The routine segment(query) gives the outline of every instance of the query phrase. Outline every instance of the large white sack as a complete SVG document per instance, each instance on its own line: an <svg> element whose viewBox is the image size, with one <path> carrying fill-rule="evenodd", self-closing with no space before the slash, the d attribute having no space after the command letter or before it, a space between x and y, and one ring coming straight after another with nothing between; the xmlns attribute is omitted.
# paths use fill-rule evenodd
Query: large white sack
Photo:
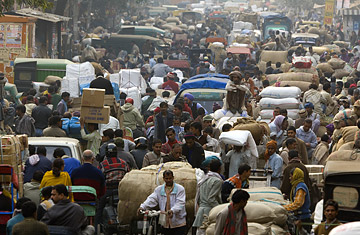
<svg viewBox="0 0 360 235"><path fill-rule="evenodd" d="M65 79L67 79L69 84L68 91L66 91L70 93L70 97L76 98L79 97L80 94L79 81L77 77L68 77Z"/></svg>
<svg viewBox="0 0 360 235"><path fill-rule="evenodd" d="M131 87L133 88L124 89L126 88L120 88L120 92L122 92L126 93L128 98L132 98L134 100L134 104L133 104L139 111L141 108L141 103L142 105L141 96L140 90L136 87Z"/></svg>
<svg viewBox="0 0 360 235"><path fill-rule="evenodd" d="M261 224L266 223L273 222L276 217L276 216L272 208L261 202L252 201L248 201L248 202L245 208L245 212L247 216L247 220L248 222L261 223Z"/></svg>
<svg viewBox="0 0 360 235"><path fill-rule="evenodd" d="M218 140L224 143L239 146L247 146L245 147L251 151L252 156L257 157L258 157L257 147L252 135L250 131L244 130L231 130L233 131L226 132L222 132Z"/></svg>
<svg viewBox="0 0 360 235"><path fill-rule="evenodd" d="M265 110L261 110L259 116L260 114L261 120L266 119L272 119L273 117L273 110L269 109L263 109ZM299 109L287 109L288 114L287 116L292 119L295 120L299 118ZM280 107L281 109L281 106Z"/></svg>
<svg viewBox="0 0 360 235"><path fill-rule="evenodd" d="M296 87L269 87L271 86L267 87L260 93L260 96L263 98L279 98L277 99L284 98L299 98L301 94L301 92L300 88Z"/></svg>
<svg viewBox="0 0 360 235"><path fill-rule="evenodd" d="M118 73L114 73L116 74L110 74L110 81L111 83L115 83L119 85L120 88L120 74Z"/></svg>
<svg viewBox="0 0 360 235"><path fill-rule="evenodd" d="M150 82L150 84L162 84L164 82L164 78L162 77L151 77Z"/></svg>
<svg viewBox="0 0 360 235"><path fill-rule="evenodd" d="M159 89L159 85L162 85L160 84L150 84L150 86L153 90L157 91L155 90Z"/></svg>
<svg viewBox="0 0 360 235"><path fill-rule="evenodd" d="M248 223L248 235L271 235L271 227L267 226L257 223Z"/></svg>
<svg viewBox="0 0 360 235"><path fill-rule="evenodd" d="M240 30L245 28L245 23L242 21L237 21L239 22L234 22L233 29L234 30Z"/></svg>
<svg viewBox="0 0 360 235"><path fill-rule="evenodd" d="M219 109L214 112L213 117L215 121L219 121L221 118L226 117L233 117L235 116L240 117L240 115L235 115L231 112L229 110L223 109Z"/></svg>
<svg viewBox="0 0 360 235"><path fill-rule="evenodd" d="M91 75L95 77L95 70L93 66L90 62L83 62L85 63L77 64L70 64L66 65L66 76L67 78L74 77L79 78L77 77L83 76L81 77L91 76Z"/></svg>
<svg viewBox="0 0 360 235"><path fill-rule="evenodd" d="M65 77L64 77L61 82L60 94L61 93L70 91L69 90L69 80Z"/></svg>
<svg viewBox="0 0 360 235"><path fill-rule="evenodd" d="M280 190L275 187L257 187L259 188L245 189L250 195L249 201L273 201L281 203L285 203L285 201L283 195Z"/></svg>
<svg viewBox="0 0 360 235"><path fill-rule="evenodd" d="M249 22L245 22L244 25L244 29L251 30L253 29L253 24Z"/></svg>
<svg viewBox="0 0 360 235"><path fill-rule="evenodd" d="M271 233L274 235L286 235L289 233L286 230L279 226L275 224L272 224L271 227Z"/></svg>
<svg viewBox="0 0 360 235"><path fill-rule="evenodd" d="M219 118L221 119L217 122L216 127L217 128L220 130L222 130L223 125L227 123L232 125L233 127L234 123L236 123L238 118L240 117L238 116L228 117L224 116L226 117Z"/></svg>
<svg viewBox="0 0 360 235"><path fill-rule="evenodd" d="M294 98L284 98L280 99L270 98L262 98L260 101L260 105L261 109L273 109L277 107L280 107L284 109L298 109L300 104L300 102L298 99Z"/></svg>
<svg viewBox="0 0 360 235"><path fill-rule="evenodd" d="M215 233L215 225L217 224L213 223L209 225L206 229L206 235L214 235Z"/></svg>
<svg viewBox="0 0 360 235"><path fill-rule="evenodd" d="M141 74L139 69L122 69L120 72L120 88L131 88L136 87L140 89L142 95L146 93L146 87L147 87L146 83Z"/></svg>

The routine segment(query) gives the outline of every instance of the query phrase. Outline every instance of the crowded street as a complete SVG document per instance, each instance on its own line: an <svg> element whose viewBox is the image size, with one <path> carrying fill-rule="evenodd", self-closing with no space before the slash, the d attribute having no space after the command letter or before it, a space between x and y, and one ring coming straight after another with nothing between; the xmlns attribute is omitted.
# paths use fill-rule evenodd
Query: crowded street
<svg viewBox="0 0 360 235"><path fill-rule="evenodd" d="M0 7L0 125L1 141L0 156L0 234L9 235L94 235L131 234L168 235L360 235L360 0L204 0L135 0L55 0L20 1L4 0Z"/></svg>

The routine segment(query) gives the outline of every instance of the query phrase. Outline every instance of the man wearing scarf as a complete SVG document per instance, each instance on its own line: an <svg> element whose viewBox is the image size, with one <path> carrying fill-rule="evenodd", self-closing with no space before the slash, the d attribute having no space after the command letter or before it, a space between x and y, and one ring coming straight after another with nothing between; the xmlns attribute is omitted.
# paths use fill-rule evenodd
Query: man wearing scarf
<svg viewBox="0 0 360 235"><path fill-rule="evenodd" d="M242 113L242 111L246 110L245 101L245 95L251 95L250 91L249 90L246 86L242 85L241 82L242 77L241 73L237 71L234 71L229 74L230 78L230 80L227 84L225 88L227 92L226 97L226 109L231 111L234 115L237 112Z"/></svg>
<svg viewBox="0 0 360 235"><path fill-rule="evenodd" d="M299 168L294 168L290 174L290 182L292 187L290 193L290 199L291 203L287 205L284 205L284 207L287 211L291 211L295 213L296 218L304 223L309 223L301 226L307 231L310 232L311 228L312 228L311 224L312 224L310 207L311 203L309 190L307 186L304 182L304 172Z"/></svg>
<svg viewBox="0 0 360 235"><path fill-rule="evenodd" d="M215 232L214 234L230 235L234 234L241 235L247 235L248 233L247 218L244 209L250 196L246 191L239 189L233 195L231 199L232 202L219 213L216 218Z"/></svg>
<svg viewBox="0 0 360 235"><path fill-rule="evenodd" d="M251 168L248 164L243 164L239 166L238 170L238 174L237 174L230 178L225 181L222 186L222 199L223 203L227 202L232 190L235 188L239 189L241 188L245 189L249 188L249 179L251 172Z"/></svg>
<svg viewBox="0 0 360 235"><path fill-rule="evenodd" d="M152 208L159 207L161 211L166 213L166 223L162 227L162 234L167 235L182 235L186 233L186 223L185 196L185 191L184 187L174 182L174 178L172 170L165 170L163 173L163 179L165 183L157 187L154 191L140 206L136 214L140 214L140 210L147 210Z"/></svg>
<svg viewBox="0 0 360 235"><path fill-rule="evenodd" d="M266 160L265 166L265 170L270 169L274 172L272 173L271 177L271 187L276 187L280 190L282 171L283 161L281 157L276 152L277 146L277 142L273 140L270 140L266 145L266 150L264 156L265 162Z"/></svg>
<svg viewBox="0 0 360 235"><path fill-rule="evenodd" d="M286 117L282 115L277 115L279 116L276 116L274 121L269 124L270 132L270 137L275 139L274 140L277 142L277 146L281 146L283 142L286 138L285 133L286 128L287 130L288 124L287 117Z"/></svg>
<svg viewBox="0 0 360 235"><path fill-rule="evenodd" d="M210 162L210 170L202 180L198 183L197 190L195 207L199 206L197 212L193 226L193 227L198 229L202 226L204 215L209 215L210 210L216 206L222 203L221 196L221 189L223 182L223 180L219 173L220 173L222 163L218 160L215 159ZM200 233L205 231L199 231Z"/></svg>

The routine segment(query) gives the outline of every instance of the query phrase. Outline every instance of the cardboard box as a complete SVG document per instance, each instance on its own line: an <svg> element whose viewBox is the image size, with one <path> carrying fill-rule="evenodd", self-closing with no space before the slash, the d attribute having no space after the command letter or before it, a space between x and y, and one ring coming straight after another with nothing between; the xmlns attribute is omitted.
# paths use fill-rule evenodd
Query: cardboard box
<svg viewBox="0 0 360 235"><path fill-rule="evenodd" d="M82 95L81 106L90 107L97 107L101 108L104 106L105 96L105 89L104 89L85 88L84 87Z"/></svg>
<svg viewBox="0 0 360 235"><path fill-rule="evenodd" d="M84 118L86 124L87 123L95 123L106 124L109 122L110 112L110 108L109 106L105 106L101 108L95 107L81 107L81 118Z"/></svg>

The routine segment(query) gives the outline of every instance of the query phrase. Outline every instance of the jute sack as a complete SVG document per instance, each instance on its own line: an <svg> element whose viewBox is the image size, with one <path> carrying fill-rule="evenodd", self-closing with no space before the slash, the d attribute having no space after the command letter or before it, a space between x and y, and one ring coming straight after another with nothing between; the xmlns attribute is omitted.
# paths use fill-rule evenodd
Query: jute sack
<svg viewBox="0 0 360 235"><path fill-rule="evenodd" d="M334 39L333 36L327 33L328 34L323 35L325 36L325 42L330 44L330 42L331 44Z"/></svg>
<svg viewBox="0 0 360 235"><path fill-rule="evenodd" d="M318 137L322 137L325 133L326 135L327 130L325 126L320 126L316 134L317 136Z"/></svg>
<svg viewBox="0 0 360 235"><path fill-rule="evenodd" d="M311 68L297 68L293 67L295 68L290 69L290 72L301 73L307 73L312 74L318 76L319 76L319 74L316 68L312 66Z"/></svg>
<svg viewBox="0 0 360 235"><path fill-rule="evenodd" d="M321 63L317 65L317 69L321 70L323 73L334 73L335 71L333 70L331 65L327 63Z"/></svg>
<svg viewBox="0 0 360 235"><path fill-rule="evenodd" d="M263 50L260 56L261 59L259 60L267 62L270 61L275 64L278 62L283 63L287 62L287 56L288 52L286 51L271 51Z"/></svg>
<svg viewBox="0 0 360 235"><path fill-rule="evenodd" d="M356 132L359 130L357 126L349 126L341 128L342 137L344 141L344 143L346 143L354 141L355 139Z"/></svg>
<svg viewBox="0 0 360 235"><path fill-rule="evenodd" d="M273 110L265 109L263 110L261 110L259 114L260 115L262 120L271 119L273 118ZM287 110L288 114L288 117L294 120L298 119L299 117L299 109L289 109Z"/></svg>
<svg viewBox="0 0 360 235"><path fill-rule="evenodd" d="M340 129L341 127L348 126L353 126L355 125L357 120L357 116L355 115L351 109L344 109L346 110L339 111L335 116L333 120L333 122L335 129Z"/></svg>
<svg viewBox="0 0 360 235"><path fill-rule="evenodd" d="M250 195L249 201L263 201L264 199L266 200L273 201L281 203L286 203L282 194L280 190L275 187L259 187L250 189L245 189L243 190L247 191ZM237 189L233 189L230 194L229 198L231 198L233 194Z"/></svg>
<svg viewBox="0 0 360 235"><path fill-rule="evenodd" d="M266 76L266 80L268 80L270 85L270 86L276 83L278 78L280 74L269 74L267 75Z"/></svg>
<svg viewBox="0 0 360 235"><path fill-rule="evenodd" d="M338 151L349 150L351 150L351 152L354 148L354 142L352 141L353 142L349 142L344 144L340 147Z"/></svg>
<svg viewBox="0 0 360 235"><path fill-rule="evenodd" d="M251 235L271 235L271 227L262 225L263 224L255 223L248 223L248 234Z"/></svg>
<svg viewBox="0 0 360 235"><path fill-rule="evenodd" d="M216 222L216 218L219 212L220 212L225 208L230 205L228 204L230 203L224 203L226 204L221 204L211 209L209 213L208 220L209 224L215 223Z"/></svg>
<svg viewBox="0 0 360 235"><path fill-rule="evenodd" d="M286 235L289 233L286 230L279 226L275 224L274 224L272 225L271 226L271 231L272 235Z"/></svg>
<svg viewBox="0 0 360 235"><path fill-rule="evenodd" d="M206 229L206 235L214 235L215 233L215 225L217 224L213 223L209 225Z"/></svg>
<svg viewBox="0 0 360 235"><path fill-rule="evenodd" d="M257 145L259 144L262 138L263 134L263 130L260 124L256 123L238 124L240 125L233 124L235 125L233 129L234 130L246 130L250 131Z"/></svg>
<svg viewBox="0 0 360 235"><path fill-rule="evenodd" d="M313 47L313 52L319 54L317 55L321 55L325 52L329 52L330 50L326 47Z"/></svg>
<svg viewBox="0 0 360 235"><path fill-rule="evenodd" d="M327 34L327 30L321 29L320 31L319 29L319 33L322 37L323 36Z"/></svg>
<svg viewBox="0 0 360 235"><path fill-rule="evenodd" d="M340 47L341 48L347 48L351 45L350 44L349 42L341 41L335 41L332 43Z"/></svg>
<svg viewBox="0 0 360 235"><path fill-rule="evenodd" d="M54 84L57 80L61 81L62 79L61 77L49 75L49 76L46 77L44 81L45 84L50 85Z"/></svg>
<svg viewBox="0 0 360 235"><path fill-rule="evenodd" d="M277 99L269 98L262 98L260 101L260 105L261 109L275 109L273 108L280 107L286 109L299 109L300 102L298 99L292 98Z"/></svg>
<svg viewBox="0 0 360 235"><path fill-rule="evenodd" d="M345 65L346 62L338 58L333 58L329 60L328 63L332 68L332 69L336 70L337 69L343 69Z"/></svg>
<svg viewBox="0 0 360 235"><path fill-rule="evenodd" d="M260 223L260 224L272 222L275 220L276 216L272 208L262 202L250 201L249 200L245 208L245 212L247 216L247 221L249 222Z"/></svg>
<svg viewBox="0 0 360 235"><path fill-rule="evenodd" d="M280 226L284 226L286 223L288 217L288 213L286 209L281 205L277 203L273 202L268 202L264 201L266 202L261 202L271 208L274 212L276 216L273 222L276 224Z"/></svg>
<svg viewBox="0 0 360 235"><path fill-rule="evenodd" d="M136 212L139 207L154 190L157 186L157 180L160 185L163 184L162 171L170 169L174 172L175 183L182 185L185 189L186 195L186 207L187 217L191 219L194 217L194 202L196 193L197 183L195 171L190 164L181 162L170 162L164 164L157 178L157 173L162 164L149 166L140 170L133 170L125 175L125 176L119 184L118 190L119 192L118 217L120 224L129 224L134 219L140 219L143 217L137 217Z"/></svg>
<svg viewBox="0 0 360 235"><path fill-rule="evenodd" d="M280 81L276 83L277 88L278 87L293 86L300 88L302 91L306 92L305 91L309 90L309 85L310 87L311 82L292 81Z"/></svg>
<svg viewBox="0 0 360 235"><path fill-rule="evenodd" d="M328 161L351 161L355 160L359 161L360 159L360 152L353 150L345 150L339 151L341 150L334 152L333 152L330 154L327 160Z"/></svg>
<svg viewBox="0 0 360 235"><path fill-rule="evenodd" d="M319 77L316 75L308 73L298 73L294 72L292 73L281 73L279 77L278 78L278 82L285 81L293 81L308 82L313 83L318 85L319 83Z"/></svg>
<svg viewBox="0 0 360 235"><path fill-rule="evenodd" d="M344 77L348 76L350 73L344 69L336 69L333 75L336 79L342 79Z"/></svg>
<svg viewBox="0 0 360 235"><path fill-rule="evenodd" d="M308 33L320 35L320 33L319 29L315 27L311 27L308 31Z"/></svg>
<svg viewBox="0 0 360 235"><path fill-rule="evenodd" d="M343 138L339 138L341 139L337 142L336 146L335 151L338 151L340 147L344 144L344 139Z"/></svg>

